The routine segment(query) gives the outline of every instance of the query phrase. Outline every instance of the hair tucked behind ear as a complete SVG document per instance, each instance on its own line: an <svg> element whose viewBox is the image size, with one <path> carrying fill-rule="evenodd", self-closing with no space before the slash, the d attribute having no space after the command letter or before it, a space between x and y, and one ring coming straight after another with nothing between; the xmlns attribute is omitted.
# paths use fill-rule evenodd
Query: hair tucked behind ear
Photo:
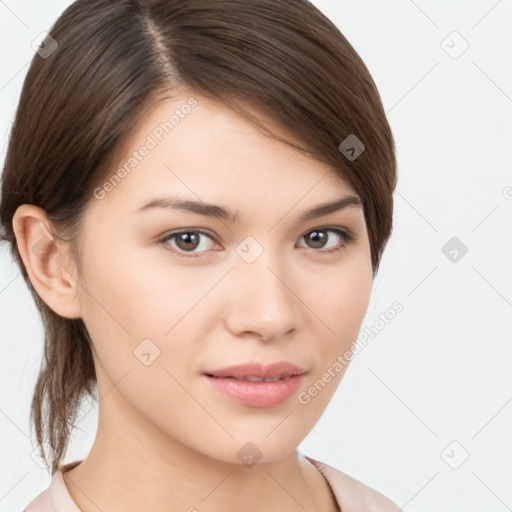
<svg viewBox="0 0 512 512"><path fill-rule="evenodd" d="M243 105L255 107L289 132L293 140L278 139L327 164L354 188L362 199L375 274L392 228L393 193L396 182L395 144L378 92L368 70L349 42L322 13L306 0L77 0L63 13L49 33L59 46L46 59L36 54L26 76L10 138L2 179L0 218L4 232L2 236L9 244L45 323L44 357L34 392L31 414L42 456L54 473L64 457L80 402L86 394L93 396L96 379L89 336L82 319L64 319L52 311L35 293L22 262L12 227L13 216L19 204L33 204L45 210L60 239L68 244L80 270L80 224L89 203L96 200L92 191L114 168L118 152L144 112L160 97L187 90L224 103L263 130L267 130ZM365 150L351 162L337 148L350 135L355 135L365 144Z"/></svg>

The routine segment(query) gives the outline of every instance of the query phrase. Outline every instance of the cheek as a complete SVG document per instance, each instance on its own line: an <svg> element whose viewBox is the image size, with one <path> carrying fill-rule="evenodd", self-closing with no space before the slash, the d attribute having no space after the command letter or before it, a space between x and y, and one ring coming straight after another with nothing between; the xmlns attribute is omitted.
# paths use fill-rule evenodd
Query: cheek
<svg viewBox="0 0 512 512"><path fill-rule="evenodd" d="M316 275L315 285L316 294L303 288L304 297L308 297L308 304L315 315L311 317L311 325L317 326L312 334L315 339L318 357L315 370L297 398L306 423L306 430L311 429L327 406L349 366L352 355L352 350L368 308L372 285L372 268L365 258L361 257L352 264L340 265L335 271Z"/></svg>
<svg viewBox="0 0 512 512"><path fill-rule="evenodd" d="M192 365L199 346L190 342L190 335L198 326L191 324L195 314L190 310L212 284L190 286L190 274L177 267L166 271L159 265L147 265L139 255L111 254L107 256L91 252L85 259L87 263L83 273L83 282L87 284L87 291L82 297L84 308L84 322L90 334L99 364L97 381L103 380L103 393L115 388L112 398L119 394L138 411L148 418L162 417L162 421L180 411L190 414L199 414L195 405L179 383L184 381L186 372Z"/></svg>
<svg viewBox="0 0 512 512"><path fill-rule="evenodd" d="M191 274L183 271L178 265L173 269L159 262L150 261L144 249L116 251L110 246L107 251L91 251L86 257L87 264L84 270L84 281L88 290L84 296L86 313L91 321L97 323L101 320L102 328L114 323L118 331L134 340L151 336L162 337L182 317L186 314L195 295L196 284L190 282Z"/></svg>
<svg viewBox="0 0 512 512"><path fill-rule="evenodd" d="M87 290L82 296L84 322L91 336L98 358L112 381L117 380L129 369L138 369L149 361L148 368L160 368L160 374L166 368L179 374L193 365L194 356L201 347L190 342L194 332L200 329L197 320L197 311L203 311L200 302L207 303L204 296L218 279L218 275L210 271L203 279L200 272L193 272L178 265L168 265L159 258L149 264L145 251L114 251L111 245L108 251L91 251L85 257L86 264L83 277Z"/></svg>
<svg viewBox="0 0 512 512"><path fill-rule="evenodd" d="M357 259L353 261L348 261L337 267L333 266L331 270L317 274L313 280L315 284L314 289L303 287L303 297L309 297L311 310L318 316L316 323L323 323L326 336L321 339L331 340L328 346L338 348L348 346L356 338L366 313L370 298L372 286L372 274L371 265L367 263L365 258Z"/></svg>

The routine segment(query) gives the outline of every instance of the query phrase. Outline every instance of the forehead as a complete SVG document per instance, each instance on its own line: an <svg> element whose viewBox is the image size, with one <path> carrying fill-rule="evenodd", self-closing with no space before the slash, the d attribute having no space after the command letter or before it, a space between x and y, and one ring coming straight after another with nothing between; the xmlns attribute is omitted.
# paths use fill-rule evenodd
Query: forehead
<svg viewBox="0 0 512 512"><path fill-rule="evenodd" d="M239 204L241 211L244 205L270 203L280 199L289 206L295 202L304 200L309 204L319 203L345 195L357 195L342 177L326 164L308 157L296 149L262 132L249 121L223 104L195 94L184 94L178 97L159 100L143 116L123 146L115 165L104 181L107 191L103 205L113 201L121 201L132 210L154 193L180 195L185 198L217 203ZM296 142L292 135L263 114L245 105L274 134Z"/></svg>

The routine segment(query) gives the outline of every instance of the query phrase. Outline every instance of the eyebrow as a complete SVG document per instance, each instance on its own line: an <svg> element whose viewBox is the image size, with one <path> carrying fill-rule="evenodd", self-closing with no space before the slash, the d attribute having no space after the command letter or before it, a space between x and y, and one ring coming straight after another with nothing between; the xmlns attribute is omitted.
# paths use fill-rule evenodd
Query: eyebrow
<svg viewBox="0 0 512 512"><path fill-rule="evenodd" d="M161 208L187 212L201 215L225 221L235 223L239 222L239 217L237 213L231 212L221 206L193 200L185 200L168 197L163 198L156 198L148 201L132 213L145 211L156 208ZM310 209L302 213L298 221L303 222L336 212L349 207L362 207L362 202L360 198L356 196L346 196L330 202L317 205Z"/></svg>

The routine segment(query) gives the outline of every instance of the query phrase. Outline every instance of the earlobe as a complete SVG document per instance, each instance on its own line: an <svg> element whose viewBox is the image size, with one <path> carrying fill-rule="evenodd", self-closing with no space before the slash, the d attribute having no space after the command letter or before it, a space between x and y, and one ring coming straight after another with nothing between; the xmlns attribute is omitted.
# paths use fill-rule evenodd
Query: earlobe
<svg viewBox="0 0 512 512"><path fill-rule="evenodd" d="M69 269L64 268L63 261L65 261L63 246L57 244L51 233L50 223L44 210L34 205L25 204L18 207L13 217L13 227L19 252L31 283L37 293L41 298L54 312L63 317L70 318L81 318L80 304L78 300L76 280L67 277L72 275Z"/></svg>

